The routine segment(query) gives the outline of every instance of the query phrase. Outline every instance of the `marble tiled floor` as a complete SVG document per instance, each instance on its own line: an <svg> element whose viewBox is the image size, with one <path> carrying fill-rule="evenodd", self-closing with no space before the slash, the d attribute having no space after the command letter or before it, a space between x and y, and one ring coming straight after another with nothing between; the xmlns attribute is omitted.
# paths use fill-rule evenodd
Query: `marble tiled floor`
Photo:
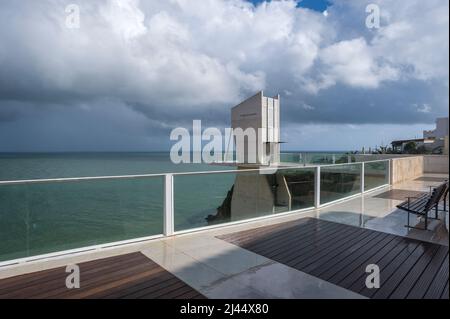
<svg viewBox="0 0 450 319"><path fill-rule="evenodd" d="M410 229L404 227L407 223L407 213L395 207L405 200L388 199L375 197L381 193L386 192L386 188L344 202L320 209L317 213L317 217L323 219L362 227L398 235L436 243L448 246L449 242L448 229L448 212L440 212L439 221L432 220L429 225L429 231ZM431 187L439 185L441 182L423 181L413 180L394 185L391 189L397 189L417 191L429 192ZM411 225L422 227L423 221L411 214ZM436 174L427 174L426 176L448 178L448 175Z"/></svg>
<svg viewBox="0 0 450 319"><path fill-rule="evenodd" d="M29 264L0 269L0 278L79 262L92 259L139 251L207 297L228 299L239 298L365 298L360 295L320 279L271 260L216 238L216 236L278 223L295 220L306 217L313 217L363 227L441 244L448 246L448 215L441 214L441 219L445 219L447 223L434 221L430 226L431 231L409 230L404 227L406 220L406 213L395 208L402 201L373 197L390 189L387 188L316 210L236 225L218 228L116 248L103 251L86 253L75 256L57 258L53 260L33 262ZM430 186L436 186L439 182L421 181L410 181L393 186L397 189L428 191ZM449 177L444 175L426 175L430 176Z"/></svg>

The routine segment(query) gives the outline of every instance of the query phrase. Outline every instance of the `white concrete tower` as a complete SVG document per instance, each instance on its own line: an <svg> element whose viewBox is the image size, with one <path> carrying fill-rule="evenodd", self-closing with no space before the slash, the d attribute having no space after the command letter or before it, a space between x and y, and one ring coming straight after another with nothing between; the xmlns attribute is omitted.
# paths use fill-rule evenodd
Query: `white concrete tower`
<svg viewBox="0 0 450 319"><path fill-rule="evenodd" d="M237 137L235 137L236 149L236 153L238 160L241 164L247 164L266 165L279 163L280 159L280 96L272 97L264 97L263 90L232 108L231 117L231 123L234 131L241 129L246 133L251 133L247 129L251 129L256 133L254 137L250 134L245 134L246 138L240 144Z"/></svg>

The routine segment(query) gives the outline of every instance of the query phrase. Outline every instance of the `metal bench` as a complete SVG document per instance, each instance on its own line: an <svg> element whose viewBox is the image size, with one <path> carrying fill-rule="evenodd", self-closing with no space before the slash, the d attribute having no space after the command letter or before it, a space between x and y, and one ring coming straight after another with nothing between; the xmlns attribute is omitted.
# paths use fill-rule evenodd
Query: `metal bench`
<svg viewBox="0 0 450 319"><path fill-rule="evenodd" d="M445 202L449 189L449 185L447 180L446 182L433 189L429 194L425 194L421 196L417 197L408 197L406 201L396 206L400 209L408 212L408 219L406 227L424 230L428 230L428 219L438 219L439 205L442 198ZM424 228L414 227L416 226L410 226L410 215L411 213L425 218L425 223ZM428 217L428 213L434 209L435 211L435 218Z"/></svg>

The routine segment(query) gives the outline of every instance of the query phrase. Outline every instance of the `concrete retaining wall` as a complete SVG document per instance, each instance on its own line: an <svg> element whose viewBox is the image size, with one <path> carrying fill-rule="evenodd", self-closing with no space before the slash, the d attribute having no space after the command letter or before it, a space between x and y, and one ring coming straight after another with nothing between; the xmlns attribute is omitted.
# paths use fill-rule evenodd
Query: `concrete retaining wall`
<svg viewBox="0 0 450 319"><path fill-rule="evenodd" d="M449 156L447 155L427 155L425 156L424 157L424 172L427 173L444 173L448 174L449 172Z"/></svg>
<svg viewBox="0 0 450 319"><path fill-rule="evenodd" d="M449 159L448 155L413 155L391 154L357 154L355 157L356 161L370 161L387 159L391 159L391 183L397 183L414 179L426 173L432 173L449 174Z"/></svg>
<svg viewBox="0 0 450 319"><path fill-rule="evenodd" d="M387 159L402 158L417 157L417 155L396 154L355 154L357 155L353 155L357 162L358 161L367 161L382 160Z"/></svg>
<svg viewBox="0 0 450 319"><path fill-rule="evenodd" d="M390 168L391 173L390 178L390 182L392 185L417 178L424 174L424 156L413 156L415 157L393 158L391 159Z"/></svg>

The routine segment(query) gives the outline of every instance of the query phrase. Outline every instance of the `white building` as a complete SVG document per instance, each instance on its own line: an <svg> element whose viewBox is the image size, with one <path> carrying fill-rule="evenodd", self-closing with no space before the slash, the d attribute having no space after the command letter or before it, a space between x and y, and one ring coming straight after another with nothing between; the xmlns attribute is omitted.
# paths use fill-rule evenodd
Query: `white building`
<svg viewBox="0 0 450 319"><path fill-rule="evenodd" d="M241 144L236 139L236 153L239 163L246 164L266 165L279 163L280 157L280 96L272 97L265 97L262 91L232 108L231 115L231 122L233 130L242 129L244 132L249 129L248 133L255 132L255 136L248 134Z"/></svg>
<svg viewBox="0 0 450 319"><path fill-rule="evenodd" d="M424 139L433 139L434 141L433 145L433 149L443 148L443 153L448 155L448 151L449 125L449 120L448 116L443 118L436 118L436 128L433 130L427 130L423 132Z"/></svg>
<svg viewBox="0 0 450 319"><path fill-rule="evenodd" d="M424 147L428 150L434 153L442 153L448 156L448 152L449 126L449 117L436 119L436 128L433 130L423 130L423 138L419 139L412 139L392 141L392 145L393 149L399 151L403 152L405 145L411 142L415 143L417 147Z"/></svg>

